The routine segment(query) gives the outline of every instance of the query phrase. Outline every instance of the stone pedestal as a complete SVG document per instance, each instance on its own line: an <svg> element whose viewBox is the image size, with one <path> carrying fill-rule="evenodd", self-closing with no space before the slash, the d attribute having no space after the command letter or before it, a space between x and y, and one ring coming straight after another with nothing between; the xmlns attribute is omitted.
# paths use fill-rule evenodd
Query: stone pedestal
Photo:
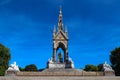
<svg viewBox="0 0 120 80"><path fill-rule="evenodd" d="M65 68L65 64L61 63L48 63L48 66L46 66L50 69L57 68Z"/></svg>
<svg viewBox="0 0 120 80"><path fill-rule="evenodd" d="M115 73L111 66L105 61L104 65L103 63L104 76L115 76Z"/></svg>
<svg viewBox="0 0 120 80"><path fill-rule="evenodd" d="M73 69L74 68L74 64L72 63L68 63L70 64L65 64L65 68L72 68Z"/></svg>
<svg viewBox="0 0 120 80"><path fill-rule="evenodd" d="M59 63L54 62L54 59L52 58L50 58L47 63L47 68L50 69L54 68L52 69L59 68L57 69L61 68L65 69L66 68L74 68L74 64L71 58L67 59L69 60L65 62L67 63L63 62L65 63L61 62L63 63L59 62Z"/></svg>
<svg viewBox="0 0 120 80"><path fill-rule="evenodd" d="M7 70L5 76L16 76L16 73L19 71L11 70Z"/></svg>
<svg viewBox="0 0 120 80"><path fill-rule="evenodd" d="M115 76L115 75L114 71L104 71L104 76Z"/></svg>
<svg viewBox="0 0 120 80"><path fill-rule="evenodd" d="M48 63L47 66L47 68L51 69L55 68L53 69L58 68L59 69L60 68L64 68L62 69L69 68L74 68L74 64L72 63L66 63L68 64L62 63Z"/></svg>
<svg viewBox="0 0 120 80"><path fill-rule="evenodd" d="M18 65L17 66L15 61L13 64L11 64L7 70L5 75L8 76L15 76L17 72L20 72Z"/></svg>

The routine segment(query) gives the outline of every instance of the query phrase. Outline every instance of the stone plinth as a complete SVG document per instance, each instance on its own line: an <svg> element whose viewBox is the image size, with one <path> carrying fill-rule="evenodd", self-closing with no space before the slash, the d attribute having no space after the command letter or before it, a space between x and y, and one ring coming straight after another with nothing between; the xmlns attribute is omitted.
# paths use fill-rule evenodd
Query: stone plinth
<svg viewBox="0 0 120 80"><path fill-rule="evenodd" d="M72 63L66 63L68 64L64 63L48 63L47 66L47 68L51 69L52 68L59 68L57 69L61 68L65 69L66 68L74 68L74 64Z"/></svg>
<svg viewBox="0 0 120 80"><path fill-rule="evenodd" d="M104 76L115 76L115 75L114 71L104 71Z"/></svg>
<svg viewBox="0 0 120 80"><path fill-rule="evenodd" d="M54 68L65 68L65 64L63 63L48 63L48 67L49 69Z"/></svg>
<svg viewBox="0 0 120 80"><path fill-rule="evenodd" d="M65 64L65 68L74 68L74 64L72 63L67 63L69 64Z"/></svg>
<svg viewBox="0 0 120 80"><path fill-rule="evenodd" d="M20 72L18 65L17 66L15 61L13 64L11 64L7 70L5 75L8 76L15 76L17 72Z"/></svg>
<svg viewBox="0 0 120 80"><path fill-rule="evenodd" d="M19 71L11 70L7 70L5 75L8 76L16 76L16 73Z"/></svg>

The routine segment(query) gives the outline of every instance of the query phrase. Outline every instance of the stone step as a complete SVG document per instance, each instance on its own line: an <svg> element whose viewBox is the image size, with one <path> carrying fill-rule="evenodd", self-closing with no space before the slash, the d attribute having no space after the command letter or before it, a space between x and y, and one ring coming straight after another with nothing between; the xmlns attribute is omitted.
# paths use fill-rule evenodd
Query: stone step
<svg viewBox="0 0 120 80"><path fill-rule="evenodd" d="M84 70L78 69L62 69L64 68L60 69L61 68L57 69L56 68L54 69L46 69L41 72L79 72Z"/></svg>

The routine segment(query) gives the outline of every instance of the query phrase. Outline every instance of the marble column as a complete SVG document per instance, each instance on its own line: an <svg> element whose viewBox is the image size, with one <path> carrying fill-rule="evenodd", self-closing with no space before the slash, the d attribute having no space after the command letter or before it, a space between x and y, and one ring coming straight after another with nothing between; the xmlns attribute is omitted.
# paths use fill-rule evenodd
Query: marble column
<svg viewBox="0 0 120 80"><path fill-rule="evenodd" d="M53 61L56 62L56 49L54 47L53 52Z"/></svg>
<svg viewBox="0 0 120 80"><path fill-rule="evenodd" d="M64 51L64 62L66 62L66 51Z"/></svg>
<svg viewBox="0 0 120 80"><path fill-rule="evenodd" d="M65 63L68 59L68 50L66 48L65 53Z"/></svg>

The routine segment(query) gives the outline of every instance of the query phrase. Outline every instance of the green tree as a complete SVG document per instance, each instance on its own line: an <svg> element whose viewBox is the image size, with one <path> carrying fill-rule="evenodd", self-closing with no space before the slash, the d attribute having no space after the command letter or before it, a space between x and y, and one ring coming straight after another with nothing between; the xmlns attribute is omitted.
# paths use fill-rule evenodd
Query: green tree
<svg viewBox="0 0 120 80"><path fill-rule="evenodd" d="M3 76L5 74L5 70L8 68L10 57L11 59L10 52L9 48L5 47L4 45L0 44L0 76Z"/></svg>
<svg viewBox="0 0 120 80"><path fill-rule="evenodd" d="M98 67L90 64L89 64L87 65L86 65L84 70L87 71L98 71Z"/></svg>
<svg viewBox="0 0 120 80"><path fill-rule="evenodd" d="M27 65L25 68L25 71L38 71L37 66L33 64L29 64L31 65Z"/></svg>
<svg viewBox="0 0 120 80"><path fill-rule="evenodd" d="M98 71L103 71L103 64L99 64L97 67L98 67Z"/></svg>
<svg viewBox="0 0 120 80"><path fill-rule="evenodd" d="M115 71L116 76L120 76L120 46L119 48L115 48L112 52L111 50L110 60L112 64L112 66Z"/></svg>
<svg viewBox="0 0 120 80"><path fill-rule="evenodd" d="M21 71L25 71L25 69L21 67L19 67L20 72Z"/></svg>

